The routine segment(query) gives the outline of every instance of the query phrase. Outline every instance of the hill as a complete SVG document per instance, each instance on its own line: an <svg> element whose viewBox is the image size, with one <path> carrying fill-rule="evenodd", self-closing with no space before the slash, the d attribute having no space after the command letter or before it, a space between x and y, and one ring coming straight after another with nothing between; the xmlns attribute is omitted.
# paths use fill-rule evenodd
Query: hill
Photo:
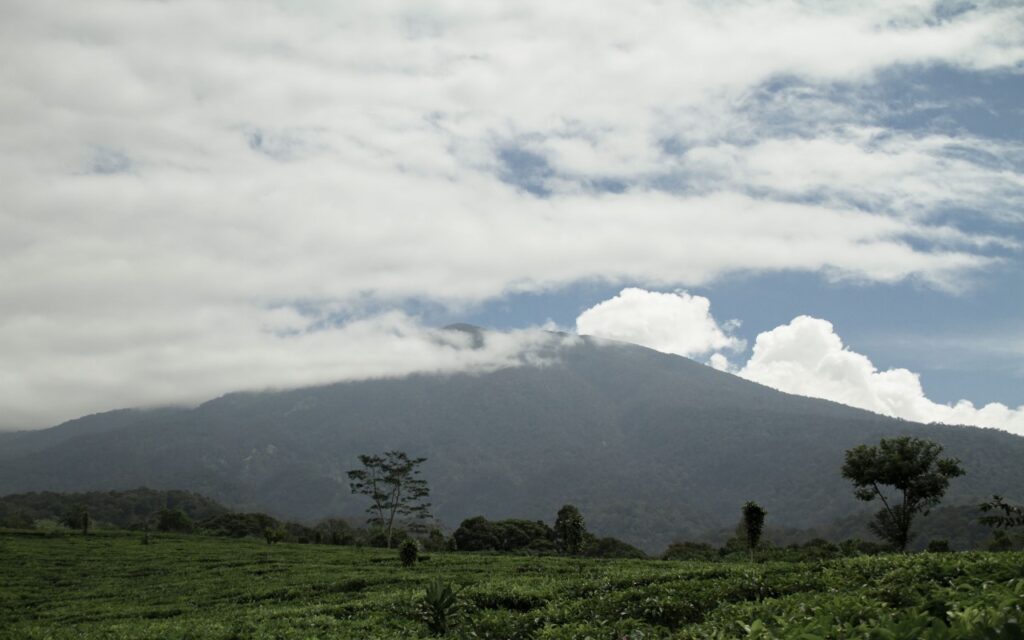
<svg viewBox="0 0 1024 640"><path fill-rule="evenodd" d="M888 418L826 401L785 394L683 358L625 344L585 339L563 349L554 364L509 368L483 374L424 375L270 392L228 394L194 408L121 411L90 416L47 430L12 434L0 441L0 492L107 490L142 486L189 489L209 496L235 509L263 511L290 519L310 520L326 515L359 516L366 504L349 493L346 471L357 466L357 454L397 449L428 458L423 475L431 484L435 515L451 528L469 516L552 520L562 503L578 504L595 534L616 536L651 551L661 551L668 542L735 525L742 502L756 500L768 509L770 525L791 528L822 528L863 508L838 473L847 447L905 433L942 442L948 454L961 458L969 474L953 482L946 504L971 504L998 492L1013 500L1024 500L1024 438L996 430L919 424Z"/></svg>

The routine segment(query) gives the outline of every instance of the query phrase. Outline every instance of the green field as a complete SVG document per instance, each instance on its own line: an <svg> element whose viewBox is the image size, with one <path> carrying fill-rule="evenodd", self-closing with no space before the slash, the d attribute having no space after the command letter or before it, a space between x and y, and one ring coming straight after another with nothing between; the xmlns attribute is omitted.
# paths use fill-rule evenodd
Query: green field
<svg viewBox="0 0 1024 640"><path fill-rule="evenodd" d="M414 568L403 568L394 552L346 547L279 544L189 536L159 536L148 546L129 534L43 537L0 533L0 638L416 638L430 635L417 613L425 585L436 576L461 587L462 612L450 638L712 638L716 637L799 638L1024 638L1024 553L977 553L898 555L853 558L811 564L781 563L765 564L603 560L435 553Z"/></svg>

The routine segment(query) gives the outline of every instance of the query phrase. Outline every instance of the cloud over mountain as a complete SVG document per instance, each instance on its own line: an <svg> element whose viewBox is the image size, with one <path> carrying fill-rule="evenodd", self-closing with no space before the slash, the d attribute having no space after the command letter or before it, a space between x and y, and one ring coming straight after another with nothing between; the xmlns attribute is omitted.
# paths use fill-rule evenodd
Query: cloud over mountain
<svg viewBox="0 0 1024 640"><path fill-rule="evenodd" d="M747 363L734 368L722 353L713 353L707 363L719 369L728 370L742 377L788 393L826 399L889 416L925 423L965 424L997 428L1024 435L1024 406L1014 409L1000 403L992 403L979 407L964 399L952 405L934 402L926 396L917 373L901 368L879 371L868 357L845 346L829 321L801 315L790 322L758 334ZM731 323L719 325L710 313L710 300L684 292L661 293L632 288L585 311L577 319L577 330L581 333L639 344L659 351L694 357L720 349L745 350L745 342L729 334Z"/></svg>
<svg viewBox="0 0 1024 640"><path fill-rule="evenodd" d="M897 131L869 95L882 72L939 66L977 74L1013 72L1024 62L1024 7L987 1L971 7L919 0L846 3L743 2L407 3L174 2L13 0L0 5L0 174L0 406L4 428L34 426L101 408L206 397L236 386L325 382L354 374L387 375L455 367L451 352L429 346L408 307L417 301L460 310L522 292L548 292L586 281L669 289L711 284L730 274L810 272L834 282L916 283L945 291L960 290L1019 250L1019 240L990 226L1019 223L1024 191L1024 153L1018 141L989 139L958 130Z"/></svg>

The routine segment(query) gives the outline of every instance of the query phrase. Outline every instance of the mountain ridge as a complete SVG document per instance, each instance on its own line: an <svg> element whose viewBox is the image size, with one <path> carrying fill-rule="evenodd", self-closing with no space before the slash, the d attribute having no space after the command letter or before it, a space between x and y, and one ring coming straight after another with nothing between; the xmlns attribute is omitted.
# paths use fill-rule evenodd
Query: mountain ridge
<svg viewBox="0 0 1024 640"><path fill-rule="evenodd" d="M191 408L124 410L85 417L39 432L21 432L13 447L0 439L0 492L129 488L141 485L197 491L238 509L263 510L282 517L308 520L327 515L359 517L365 504L349 493L345 471L357 465L357 454L397 448L428 459L423 473L432 486L436 515L450 528L468 516L548 519L564 503L578 504L596 533L615 536L651 550L673 541L734 524L742 502L757 499L779 526L813 528L863 508L839 475L844 449L902 433L938 440L951 455L963 458L969 474L951 487L949 503L966 503L998 492L1017 500L1024 483L1024 438L994 429L916 424L817 399L785 394L683 358L624 343L583 338L546 366L517 366L484 373L416 374L401 378L345 382L286 390L229 393Z"/></svg>

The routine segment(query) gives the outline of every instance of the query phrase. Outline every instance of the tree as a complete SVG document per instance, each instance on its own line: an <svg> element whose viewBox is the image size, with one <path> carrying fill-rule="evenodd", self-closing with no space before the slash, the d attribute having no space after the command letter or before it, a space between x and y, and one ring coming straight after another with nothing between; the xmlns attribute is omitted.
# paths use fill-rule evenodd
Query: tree
<svg viewBox="0 0 1024 640"><path fill-rule="evenodd" d="M948 487L950 480L965 474L957 458L939 458L943 449L941 445L924 439L904 436L890 439L882 439L877 446L860 445L847 451L841 475L854 483L856 498L869 502L878 497L883 506L869 525L874 533L904 552L913 535L910 528L917 513L925 515L940 502ZM899 496L887 496L882 487L891 487Z"/></svg>
<svg viewBox="0 0 1024 640"><path fill-rule="evenodd" d="M1024 527L1024 506L1007 503L1000 495L994 495L992 500L981 504L978 508L987 514L979 519L980 523L994 528L993 537L989 544L989 549L995 551L1009 550L1024 541L1024 536L1016 536L1018 539L1015 545L1014 539L1006 530L1018 527Z"/></svg>
<svg viewBox="0 0 1024 640"><path fill-rule="evenodd" d="M192 531L194 527L193 523L183 511L179 509L163 509L158 513L156 526L159 531L166 532L172 532L187 533Z"/></svg>
<svg viewBox="0 0 1024 640"><path fill-rule="evenodd" d="M754 550L757 546L762 535L765 517L767 512L761 507L754 502L747 502L742 509L742 523L748 549L749 549L751 561L754 559Z"/></svg>
<svg viewBox="0 0 1024 640"><path fill-rule="evenodd" d="M352 493L367 495L373 503L366 510L371 516L368 520L369 524L380 527L385 532L387 548L391 548L392 539L396 518L400 516L420 520L429 518L429 503L424 501L429 495L429 488L425 480L417 477L420 472L419 467L427 458L410 459L405 452L389 451L381 455L359 455L363 468L348 471Z"/></svg>
<svg viewBox="0 0 1024 640"><path fill-rule="evenodd" d="M980 510L990 515L982 516L979 520L981 524L996 528L1011 528L1020 526L1024 526L1024 506L1013 505L1008 503L999 495L994 495L991 501L983 503L979 506Z"/></svg>
<svg viewBox="0 0 1024 640"><path fill-rule="evenodd" d="M564 552L570 555L577 555L581 552L586 532L584 520L578 509L572 505L565 505L558 511L554 528L557 543Z"/></svg>
<svg viewBox="0 0 1024 640"><path fill-rule="evenodd" d="M82 505L78 505L65 515L62 520L63 524L72 529L80 529L84 535L88 535L90 526L92 522L88 511L86 507Z"/></svg>

